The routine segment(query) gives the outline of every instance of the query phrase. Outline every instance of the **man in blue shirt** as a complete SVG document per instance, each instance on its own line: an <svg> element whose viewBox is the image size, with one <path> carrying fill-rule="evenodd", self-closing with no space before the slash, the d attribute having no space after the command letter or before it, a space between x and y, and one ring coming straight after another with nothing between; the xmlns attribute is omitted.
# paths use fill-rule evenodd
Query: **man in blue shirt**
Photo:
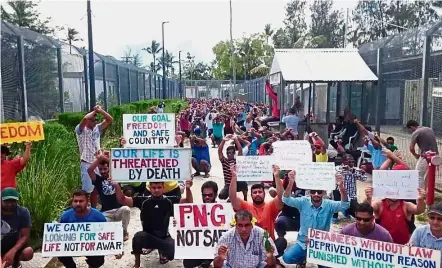
<svg viewBox="0 0 442 268"><path fill-rule="evenodd" d="M289 113L288 115L287 115L282 118L282 122L285 123L286 127L286 129L291 129L294 135L298 136L298 127L300 120L296 113L296 109L294 108L290 108Z"/></svg>
<svg viewBox="0 0 442 268"><path fill-rule="evenodd" d="M342 211L342 212L349 208L350 205L344 184L342 175L337 175L336 180L342 199L341 201L334 201L327 199L323 199L327 192L323 190L310 190L310 197L291 197L291 191L295 181L296 171L291 171L288 176L289 178L289 183L282 198L283 203L289 206L297 208L300 212L301 216L300 221L300 230L298 234L298 238L296 243L290 247L284 252L283 259L287 264L295 264L304 265L307 255L306 245L309 228L325 231L329 231L330 229L332 215L337 212Z"/></svg>
<svg viewBox="0 0 442 268"><path fill-rule="evenodd" d="M211 168L210 159L210 155L208 146L205 139L200 137L201 131L198 127L194 131L195 136L191 136L191 146L194 153L194 157L192 157L192 166L196 172L193 176L199 176L201 171L205 173L204 178L210 177L209 173Z"/></svg>
<svg viewBox="0 0 442 268"><path fill-rule="evenodd" d="M89 200L89 196L87 192L83 190L78 190L73 193L72 202L72 208L68 209L62 214L60 219L60 223L69 223L92 222L106 222L106 218L104 216L98 209L92 208L88 206ZM97 268L102 266L104 263L104 256L86 256L86 263L91 267ZM67 268L75 268L76 264L72 257L58 257L58 260Z"/></svg>

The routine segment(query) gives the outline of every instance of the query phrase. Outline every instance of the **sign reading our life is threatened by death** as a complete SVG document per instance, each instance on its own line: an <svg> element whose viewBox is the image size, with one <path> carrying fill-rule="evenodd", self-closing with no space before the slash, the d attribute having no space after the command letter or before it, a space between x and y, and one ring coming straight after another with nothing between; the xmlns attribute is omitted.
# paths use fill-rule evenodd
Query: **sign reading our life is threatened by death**
<svg viewBox="0 0 442 268"><path fill-rule="evenodd" d="M296 172L296 184L298 188L303 189L327 190L332 190L336 189L336 171L334 163L324 162L312 162L310 163L298 163L295 168Z"/></svg>
<svg viewBox="0 0 442 268"><path fill-rule="evenodd" d="M272 156L273 164L278 165L281 170L292 170L296 168L296 164L301 163L312 163L312 150L311 146L309 142L305 140L294 140L292 141L277 141L272 144L273 150Z"/></svg>
<svg viewBox="0 0 442 268"><path fill-rule="evenodd" d="M440 251L427 248L421 248L402 245L350 236L313 229L309 229L308 235L309 239L307 247L307 262L328 267L338 268L351 267L366 268L370 267L389 268L403 268L420 267L437 268L441 267L440 259L442 255Z"/></svg>
<svg viewBox="0 0 442 268"><path fill-rule="evenodd" d="M148 182L155 181L184 180L191 177L191 170L190 165L192 152L190 148L152 149L140 149L116 148L111 150L111 172L113 181L123 182L146 181Z"/></svg>
<svg viewBox="0 0 442 268"><path fill-rule="evenodd" d="M237 178L238 181L271 181L273 177L272 169L271 156L236 156Z"/></svg>
<svg viewBox="0 0 442 268"><path fill-rule="evenodd" d="M418 198L418 190L419 185L418 180L418 170L374 170L372 178L373 196L379 198L402 199L412 199L414 200Z"/></svg>
<svg viewBox="0 0 442 268"><path fill-rule="evenodd" d="M116 255L123 252L123 228L121 222L100 222L88 223L45 223L44 228L42 251L42 257L52 257L61 256L66 257L85 256Z"/></svg>
<svg viewBox="0 0 442 268"><path fill-rule="evenodd" d="M1 144L8 144L16 142L20 142L37 141L44 140L44 133L43 122L39 121L35 121L31 122L26 122L12 123L0 124L0 132L1 136L0 141Z"/></svg>
<svg viewBox="0 0 442 268"><path fill-rule="evenodd" d="M175 114L123 114L123 135L126 141L125 148L144 148L173 147L175 144Z"/></svg>
<svg viewBox="0 0 442 268"><path fill-rule="evenodd" d="M175 259L213 259L218 242L223 233L227 231L230 227L230 223L234 216L234 212L230 203L202 203L198 204L174 204L174 217L176 221L176 225L171 233L175 241Z"/></svg>

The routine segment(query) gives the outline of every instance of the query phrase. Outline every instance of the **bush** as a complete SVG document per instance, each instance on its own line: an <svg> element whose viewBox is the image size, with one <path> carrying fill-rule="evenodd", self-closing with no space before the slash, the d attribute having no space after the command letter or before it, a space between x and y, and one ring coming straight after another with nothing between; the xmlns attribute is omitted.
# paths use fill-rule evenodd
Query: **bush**
<svg viewBox="0 0 442 268"><path fill-rule="evenodd" d="M69 130L74 130L75 128L84 117L87 114L84 112L67 112L65 113L59 114L57 117L59 123L66 127Z"/></svg>

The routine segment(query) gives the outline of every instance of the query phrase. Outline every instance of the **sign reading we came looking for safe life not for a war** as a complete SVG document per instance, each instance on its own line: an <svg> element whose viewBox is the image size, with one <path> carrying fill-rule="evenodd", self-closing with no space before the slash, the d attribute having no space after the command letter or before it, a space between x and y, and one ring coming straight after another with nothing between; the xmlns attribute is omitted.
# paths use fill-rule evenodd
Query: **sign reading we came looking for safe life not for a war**
<svg viewBox="0 0 442 268"><path fill-rule="evenodd" d="M121 222L102 222L98 223L45 223L44 228L42 251L42 257L53 257L62 256L64 257L89 256L117 255L123 252L123 228Z"/></svg>
<svg viewBox="0 0 442 268"><path fill-rule="evenodd" d="M365 268L369 267L390 268L407 268L416 267L439 268L441 264L441 252L433 249L412 247L406 245L402 245L350 236L322 231L314 229L309 229L309 239L307 247L307 262L334 268L345 267L352 267Z"/></svg>
<svg viewBox="0 0 442 268"><path fill-rule="evenodd" d="M174 211L174 216L177 224L171 234L175 241L175 259L213 259L218 242L223 233L227 231L230 227L230 223L234 216L234 212L230 203L207 203L203 204L175 204Z"/></svg>
<svg viewBox="0 0 442 268"><path fill-rule="evenodd" d="M156 181L183 180L191 177L191 172L190 161L192 152L190 148L153 149L141 149L115 148L111 150L111 174L114 181L122 182L145 181Z"/></svg>
<svg viewBox="0 0 442 268"><path fill-rule="evenodd" d="M36 121L32 122L28 122L12 123L0 124L0 131L1 135L0 144L8 144L16 142L24 142L37 141L44 140L44 134L43 123L40 121Z"/></svg>
<svg viewBox="0 0 442 268"><path fill-rule="evenodd" d="M175 144L175 114L123 114L123 135L126 141L125 148L148 148L169 147L173 147Z"/></svg>

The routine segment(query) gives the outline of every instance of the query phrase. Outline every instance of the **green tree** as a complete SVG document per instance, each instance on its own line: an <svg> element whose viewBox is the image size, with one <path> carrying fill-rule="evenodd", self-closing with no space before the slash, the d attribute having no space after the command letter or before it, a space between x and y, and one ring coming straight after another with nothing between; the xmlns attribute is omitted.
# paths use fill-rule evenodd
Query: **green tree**
<svg viewBox="0 0 442 268"><path fill-rule="evenodd" d="M304 36L307 30L306 18L305 17L306 1L296 0L292 0L287 4L286 9L286 17L284 21L285 27L277 30L273 37L274 48L292 48L297 40L303 36Z"/></svg>
<svg viewBox="0 0 442 268"><path fill-rule="evenodd" d="M161 44L155 40L152 40L150 46L142 49L142 50L147 52L148 53L152 55L153 59L153 66L155 66L156 67L152 70L156 73L156 71L155 71L157 66L156 59L156 55L162 51Z"/></svg>
<svg viewBox="0 0 442 268"><path fill-rule="evenodd" d="M322 37L320 43L315 46L320 47L335 48L343 46L344 36L344 24L343 17L341 12L337 10L333 10L333 1L327 1L315 0L310 7L311 13L311 20L310 35L312 36L312 40L315 40L314 37Z"/></svg>
<svg viewBox="0 0 442 268"><path fill-rule="evenodd" d="M67 27L69 28L67 28L66 38L62 40L67 42L69 42L68 43L70 47L70 54L72 54L72 43L75 42L79 41L83 41L83 39L79 37L78 38L79 33L76 29Z"/></svg>

